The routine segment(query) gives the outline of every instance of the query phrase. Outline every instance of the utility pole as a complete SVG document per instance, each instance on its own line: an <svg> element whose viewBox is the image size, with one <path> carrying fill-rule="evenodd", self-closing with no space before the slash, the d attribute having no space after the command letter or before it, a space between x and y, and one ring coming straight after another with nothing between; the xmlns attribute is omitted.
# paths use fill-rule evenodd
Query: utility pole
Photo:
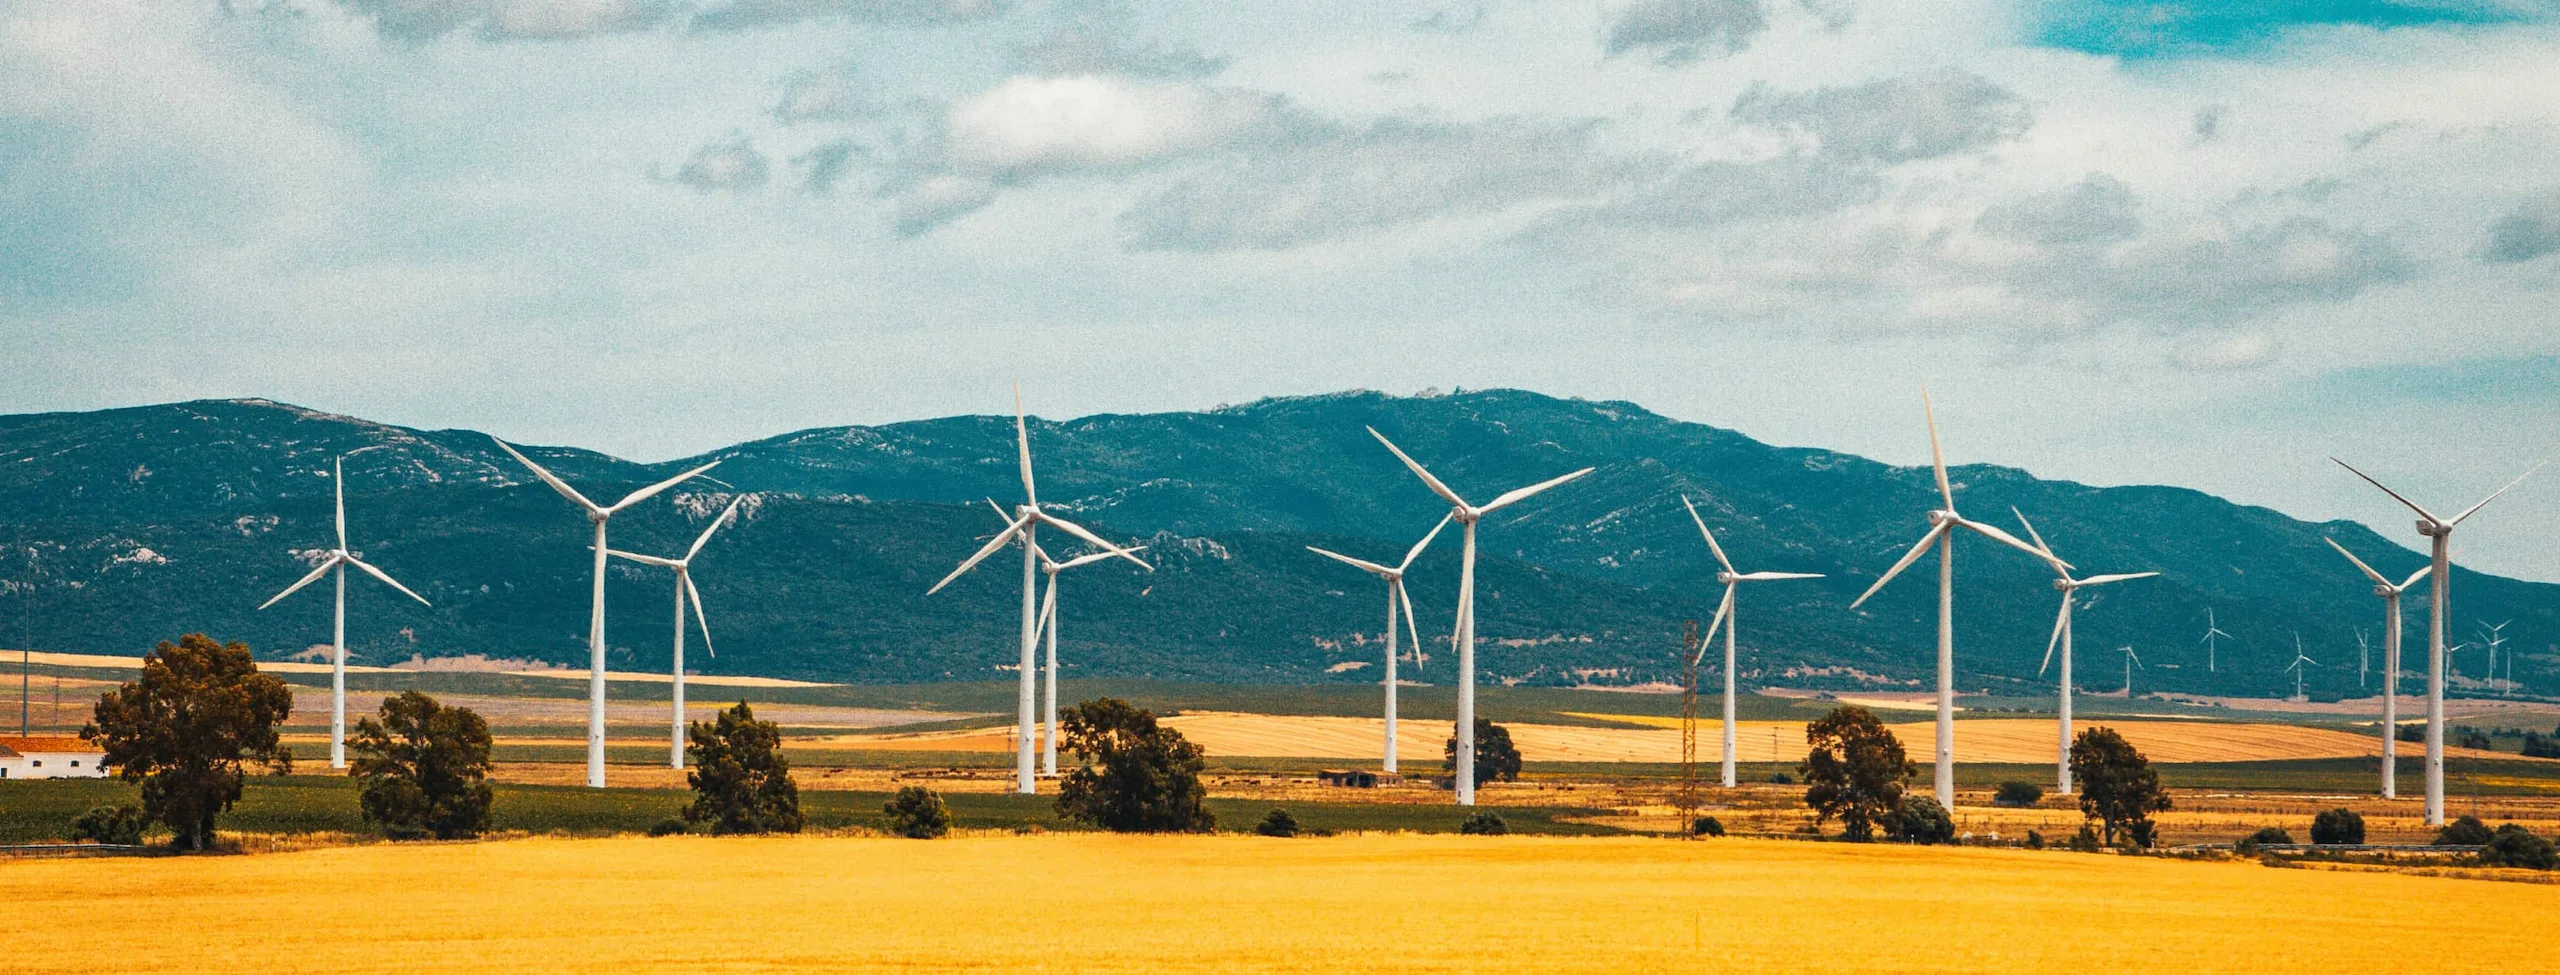
<svg viewBox="0 0 2560 975"><path fill-rule="evenodd" d="M1683 674L1684 678L1681 713L1681 781L1674 805L1679 809L1682 821L1679 825L1684 835L1690 835L1694 816L1699 804L1696 757L1698 666L1701 650L1697 620L1684 620L1682 647Z"/></svg>
<svg viewBox="0 0 2560 975"><path fill-rule="evenodd" d="M28 737L29 711L29 679L31 671L31 653L29 649L22 647L21 725L21 737Z"/></svg>

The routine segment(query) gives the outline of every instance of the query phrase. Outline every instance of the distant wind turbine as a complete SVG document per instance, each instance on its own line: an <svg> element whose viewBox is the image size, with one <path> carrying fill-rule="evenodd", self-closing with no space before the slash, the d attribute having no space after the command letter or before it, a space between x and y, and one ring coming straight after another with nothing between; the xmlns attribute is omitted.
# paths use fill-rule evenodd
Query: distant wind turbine
<svg viewBox="0 0 2560 975"><path fill-rule="evenodd" d="M1083 527L1044 512L1038 502L1019 384L1015 388L1018 459L1026 499L1007 526L927 592L937 592L1003 547L1018 542L1024 552L1020 624L1016 788L1019 795L1036 793L1034 749L1038 631L1037 599L1040 550L1035 537L1040 524L1056 527L1104 552L1127 560L1153 572L1153 567Z"/></svg>
<svg viewBox="0 0 2560 975"><path fill-rule="evenodd" d="M2217 642L2218 638L2228 638L2232 635L2219 629L2216 623L2213 610L2208 607L2208 630L2200 641L2206 645L2208 650L2208 673L2218 673L2216 661L2218 647Z"/></svg>
<svg viewBox="0 0 2560 975"><path fill-rule="evenodd" d="M607 664L605 638L605 573L608 556L607 523L612 516L718 465L718 461L696 467L669 479L633 491L611 506L600 506L502 440L492 436L493 442L569 501L581 508L593 525L593 584L589 632L590 654L590 688L587 754L587 785L592 788L605 787L605 709Z"/></svg>
<svg viewBox="0 0 2560 975"><path fill-rule="evenodd" d="M2373 582L2373 592L2385 601L2384 646L2386 681L2383 691L2382 766L2382 797L2396 800L2397 696L2402 669L2401 658L2403 624L2401 606L2401 595L2431 573L2432 568L2423 566L2396 585L2332 539L2323 539L2351 562Z"/></svg>
<svg viewBox="0 0 2560 975"><path fill-rule="evenodd" d="M1954 787L1953 746L1953 587L1952 541L1954 529L1962 527L2051 563L2054 558L1996 527L1965 518L1957 513L1934 419L1934 409L1923 386L1924 413L1927 417L1936 483L1946 507L1926 513L1931 530L1850 606L1853 610L1875 594L1934 545L1938 548L1940 568L1937 675L1938 679L1934 793L1941 805L1953 809ZM2067 563L2057 563L2064 569L2074 568Z"/></svg>
<svg viewBox="0 0 2560 975"><path fill-rule="evenodd" d="M2119 647L2125 658L2124 693L2129 703L2134 697L2131 684L2132 672L2136 667L2148 668L2141 661L2131 645Z"/></svg>
<svg viewBox="0 0 2560 975"><path fill-rule="evenodd" d="M2479 502L2448 519L2436 515L2333 456L2332 460L2418 514L2418 532L2431 541L2431 589L2429 631L2429 662L2425 778L2426 788L2425 825L2439 826L2444 823L2443 750L2443 697L2445 678L2447 627L2449 623L2449 541L2454 528L2543 467L2540 463Z"/></svg>
<svg viewBox="0 0 2560 975"><path fill-rule="evenodd" d="M345 567L352 565L427 606L429 602L376 567L354 556L349 549L344 498L343 456L334 462L335 516L337 544L311 572L257 608L263 610L327 574L335 572L335 586L332 649L332 690L330 768L346 768L345 749Z"/></svg>
<svg viewBox="0 0 2560 975"><path fill-rule="evenodd" d="M2062 593L2061 604L2044 663L2040 664L2039 675L2053 662L2058 647L2060 654L2060 670L2058 676L2058 793L2067 795L2073 792L2069 755L2073 732L2072 719L2073 678L2072 659L2074 604L2078 589L2157 576L2157 572L2099 575L2077 580L2053 556L2050 547L2023 513L2013 506L2013 511L2057 576L2053 584ZM2127 677L2127 699L2131 700L2129 667Z"/></svg>
<svg viewBox="0 0 2560 975"><path fill-rule="evenodd" d="M2317 661L2307 657L2303 652L2298 631L2294 636L2297 644L2297 655L2285 670L2294 673L2297 679L2297 687L2294 700L2307 700L2303 683L2305 674L2304 665L2318 665Z"/></svg>
<svg viewBox="0 0 2560 975"><path fill-rule="evenodd" d="M1716 579L1725 585L1723 596L1703 641L1699 645L1696 657L1703 657L1708 644L1712 643L1719 627L1724 629L1723 695L1721 786L1728 789L1736 787L1736 667L1735 632L1738 628L1736 610L1736 588L1743 582L1773 581L1823 578L1822 574L1774 572L1741 573L1736 570L1689 500L1684 495L1683 502L1721 568Z"/></svg>
<svg viewBox="0 0 2560 975"><path fill-rule="evenodd" d="M684 768L687 723L685 652L686 610L689 603L702 632L705 651L716 657L698 591L690 577L690 564L716 532L730 520L745 496L741 495L732 499L730 503L697 538L682 557L670 559L612 549L610 555L628 560L674 570L674 631L671 663L673 716L670 765L676 769Z"/></svg>
<svg viewBox="0 0 2560 975"><path fill-rule="evenodd" d="M1595 468L1587 467L1562 476L1506 492L1483 506L1471 505L1375 429L1367 430L1405 464L1427 487L1452 505L1452 517L1462 525L1463 535L1460 588L1453 638L1459 657L1458 711L1455 726L1455 788L1457 804L1471 806L1475 803L1474 760L1474 660L1475 634L1473 597L1478 523L1484 516L1549 489L1590 474Z"/></svg>
<svg viewBox="0 0 2560 975"><path fill-rule="evenodd" d="M1382 770L1391 774L1398 773L1398 672L1397 624L1400 603L1406 628L1412 639L1412 650L1418 670L1425 660L1424 647L1414 626L1411 602L1404 583L1405 576L1411 565L1454 517L1454 513L1446 516L1408 551L1402 562L1393 567L1354 558L1314 546L1306 547L1312 552L1360 569L1384 580L1387 586L1383 683L1385 725Z"/></svg>
<svg viewBox="0 0 2560 975"><path fill-rule="evenodd" d="M2492 625L2482 621L2480 625L2487 652L2487 668L2485 676L2493 685L2497 683L2499 652L2506 640L2502 633L2503 629L2513 621L2509 620Z"/></svg>
<svg viewBox="0 0 2560 975"><path fill-rule="evenodd" d="M1119 557L1122 553L1110 551L1087 553L1062 562L1053 559L1043 548L1037 552L1042 571L1049 579L1043 599L1038 626L1045 639L1046 658L1042 673L1044 685L1042 751L1042 776L1057 776L1056 759L1060 729L1057 714L1057 614L1059 575L1067 570ZM1130 553L1144 551L1147 546L1132 546L1125 550Z"/></svg>

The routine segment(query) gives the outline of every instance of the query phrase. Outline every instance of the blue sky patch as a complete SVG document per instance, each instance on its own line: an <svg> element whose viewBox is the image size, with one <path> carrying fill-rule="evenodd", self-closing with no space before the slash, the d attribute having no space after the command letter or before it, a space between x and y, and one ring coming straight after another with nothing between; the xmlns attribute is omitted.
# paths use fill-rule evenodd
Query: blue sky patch
<svg viewBox="0 0 2560 975"><path fill-rule="evenodd" d="M2350 25L2383 28L2499 24L2548 19L2553 12L2546 3L2490 0L2190 0L2181 3L2158 0L2058 0L2033 20L2036 44L2136 59L2245 53L2271 42L2289 29L2313 26Z"/></svg>

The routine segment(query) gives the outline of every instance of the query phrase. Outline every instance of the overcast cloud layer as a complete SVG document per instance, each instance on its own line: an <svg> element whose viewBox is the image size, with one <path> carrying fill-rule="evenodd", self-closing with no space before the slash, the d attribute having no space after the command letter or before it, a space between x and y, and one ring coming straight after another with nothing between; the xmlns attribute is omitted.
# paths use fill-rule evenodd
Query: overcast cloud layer
<svg viewBox="0 0 2560 975"><path fill-rule="evenodd" d="M97 0L0 4L0 333L11 353L0 411L83 409L204 396L263 395L415 426L467 426L655 459L807 426L1001 410L1017 377L1043 415L1190 408L1305 391L1507 385L1618 400L1772 439L1922 462L1917 384L1933 383L1953 456L2103 483L2170 482L2415 539L2391 503L2326 462L2335 453L2446 507L2466 505L2560 442L2560 3L2547 0L2249 3L1775 0L1124 2L1101 0ZM2473 565L2560 580L2560 475L2522 487L2462 540Z"/></svg>

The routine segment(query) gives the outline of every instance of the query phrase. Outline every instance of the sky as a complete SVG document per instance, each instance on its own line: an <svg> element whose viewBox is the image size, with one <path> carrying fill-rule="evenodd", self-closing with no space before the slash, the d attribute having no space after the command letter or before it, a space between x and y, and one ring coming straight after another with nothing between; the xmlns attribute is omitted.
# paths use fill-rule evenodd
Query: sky
<svg viewBox="0 0 2560 975"><path fill-rule="evenodd" d="M263 396L409 426L466 427L655 461L806 427L1003 411L1017 378L1040 416L1202 408L1282 394L1504 387L1622 401L1777 442L1925 463L1919 384L1933 389L1950 456L2100 484L2177 483L2308 518L2353 517L2415 544L2410 516L2327 459L2341 456L2433 508L2459 510L2560 446L2560 0L1998 0L1291 0L1287 3L983 0L0 0L0 412L81 410L204 397ZM2457 557L2488 571L2560 581L2560 470L2529 481L2457 534Z"/></svg>

